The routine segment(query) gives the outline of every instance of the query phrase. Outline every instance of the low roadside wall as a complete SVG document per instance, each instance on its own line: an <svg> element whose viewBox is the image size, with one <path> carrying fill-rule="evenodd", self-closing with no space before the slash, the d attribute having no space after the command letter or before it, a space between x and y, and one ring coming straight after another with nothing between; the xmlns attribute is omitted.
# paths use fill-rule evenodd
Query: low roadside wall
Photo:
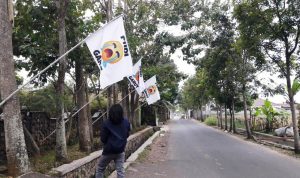
<svg viewBox="0 0 300 178"><path fill-rule="evenodd" d="M102 150L100 150L92 153L88 156L72 162L71 163L62 165L56 168L53 168L51 172L49 173L53 176L63 178L93 178L95 174L97 163L102 153ZM127 144L125 154L126 152L126 158L127 158L134 152L155 132L155 128L151 127L148 127L143 130L136 133L132 135L128 138L128 142ZM111 173L113 171L113 167L114 166L110 165L107 170L107 174Z"/></svg>

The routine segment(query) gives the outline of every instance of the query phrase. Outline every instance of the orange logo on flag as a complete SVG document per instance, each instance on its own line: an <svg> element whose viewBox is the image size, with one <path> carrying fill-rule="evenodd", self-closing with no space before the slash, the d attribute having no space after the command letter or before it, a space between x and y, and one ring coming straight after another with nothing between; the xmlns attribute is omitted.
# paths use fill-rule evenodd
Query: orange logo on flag
<svg viewBox="0 0 300 178"><path fill-rule="evenodd" d="M154 85L151 86L147 88L147 93L150 95L154 94L156 91L156 86Z"/></svg>
<svg viewBox="0 0 300 178"><path fill-rule="evenodd" d="M137 82L139 83L140 74L139 70L134 76Z"/></svg>
<svg viewBox="0 0 300 178"><path fill-rule="evenodd" d="M102 58L103 62L103 66L106 67L107 63L112 64L114 64L118 62L123 58L124 54L124 49L122 44L118 41L106 41L101 50Z"/></svg>

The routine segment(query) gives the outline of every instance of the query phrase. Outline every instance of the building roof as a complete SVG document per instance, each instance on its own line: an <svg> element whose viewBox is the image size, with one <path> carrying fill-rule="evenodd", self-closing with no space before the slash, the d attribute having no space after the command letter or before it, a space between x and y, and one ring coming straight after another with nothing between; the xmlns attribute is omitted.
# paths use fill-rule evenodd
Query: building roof
<svg viewBox="0 0 300 178"><path fill-rule="evenodd" d="M271 102L272 106L275 108L280 109L284 109L289 110L290 108L290 104L287 102L281 103L277 103ZM260 107L264 105L264 103L266 100L259 98L255 100L253 105L254 109L256 107Z"/></svg>

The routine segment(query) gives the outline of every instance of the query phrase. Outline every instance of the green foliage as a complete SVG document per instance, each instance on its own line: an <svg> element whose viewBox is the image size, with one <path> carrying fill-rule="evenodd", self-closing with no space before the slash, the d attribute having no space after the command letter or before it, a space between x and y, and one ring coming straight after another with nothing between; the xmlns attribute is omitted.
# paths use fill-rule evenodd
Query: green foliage
<svg viewBox="0 0 300 178"><path fill-rule="evenodd" d="M20 98L20 101L21 105L28 109L32 111L43 111L49 113L51 117L55 117L59 114L60 108L58 108L57 103L57 97L58 97L54 88L52 85L50 85L35 91L24 91L19 94ZM64 92L66 93L63 99L65 105L66 111L71 112L74 106L72 94L67 90Z"/></svg>
<svg viewBox="0 0 300 178"><path fill-rule="evenodd" d="M95 100L91 102L90 106L91 110L95 110L104 109L107 107L107 98L103 97L99 97L99 99L95 99Z"/></svg>
<svg viewBox="0 0 300 178"><path fill-rule="evenodd" d="M162 40L163 32L162 34L158 33L158 27L160 19L164 18L166 13L170 12L171 8L166 11L162 11L163 6L161 2L153 0L149 1L128 0L128 4L130 11L126 11L125 22L125 28L130 49L131 54L134 62L135 62L142 58L142 68L145 81L155 75L157 76L158 85L160 92L162 100L165 100L174 103L177 97L178 93L178 83L186 77L183 73L179 72L176 66L169 53L164 52L165 43ZM117 13L121 13L123 9L118 9Z"/></svg>
<svg viewBox="0 0 300 178"><path fill-rule="evenodd" d="M17 67L24 68L29 72L29 76L35 75L59 57L58 52L57 13L55 1L43 0L17 0L15 4L16 9L15 26L13 33L14 55L21 57L17 62ZM84 17L86 10L97 6L86 1L76 0L71 0L68 5L66 23L67 46L70 48L76 45L81 40L97 28L99 28L99 23L101 18L101 14L97 14L92 18L87 21ZM78 48L67 57L72 59L72 62L78 60L87 65L87 71L91 72L96 69L91 67L96 65L88 65L92 62L92 58L87 48ZM57 64L49 69L33 82L36 84L44 85L49 79L55 78L57 68ZM68 69L75 66L73 63L68 63Z"/></svg>
<svg viewBox="0 0 300 178"><path fill-rule="evenodd" d="M293 95L296 95L300 90L300 83L298 79L294 79L292 86L292 91Z"/></svg>
<svg viewBox="0 0 300 178"><path fill-rule="evenodd" d="M299 62L299 58L295 57L295 54L299 44L300 30L299 26L300 10L300 5L298 1L280 1L258 0L252 1L242 1L235 6L234 14L239 23L239 30L244 40L244 41L252 43L254 40L259 46L253 44L253 48L266 54L267 56L277 68L276 68L280 73L280 77L290 78L292 72Z"/></svg>
<svg viewBox="0 0 300 178"><path fill-rule="evenodd" d="M201 107L207 103L209 98L208 97L208 93L206 85L207 76L204 70L200 71L199 69L194 77L188 79L184 84L184 86L181 93L181 102L180 100L181 105L184 109L193 108L198 109L196 108Z"/></svg>
<svg viewBox="0 0 300 178"><path fill-rule="evenodd" d="M276 116L282 116L280 117L284 118L284 113L282 112L280 113L276 111L273 107L271 102L267 100L264 103L264 105L258 108L256 108L255 115L256 116L262 115L262 113L265 117L267 122L266 125L266 132L268 132L272 131L274 124L276 120Z"/></svg>
<svg viewBox="0 0 300 178"><path fill-rule="evenodd" d="M264 105L258 108L256 108L256 110L255 115L257 116L262 114L265 115L266 119L270 122L274 119L275 116L279 114L273 107L271 102L267 100L264 103Z"/></svg>
<svg viewBox="0 0 300 178"><path fill-rule="evenodd" d="M216 126L217 124L217 119L214 117L209 117L205 119L204 123L207 125L212 126Z"/></svg>

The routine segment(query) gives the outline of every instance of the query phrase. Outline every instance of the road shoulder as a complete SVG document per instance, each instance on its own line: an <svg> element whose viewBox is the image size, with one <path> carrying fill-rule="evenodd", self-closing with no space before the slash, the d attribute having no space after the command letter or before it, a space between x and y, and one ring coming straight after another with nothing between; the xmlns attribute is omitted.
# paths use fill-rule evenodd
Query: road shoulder
<svg viewBox="0 0 300 178"><path fill-rule="evenodd" d="M167 161L168 155L168 140L170 135L169 131L166 129L162 131L161 131L158 137L155 138L152 144L146 147L144 151L140 154L139 155L138 159L127 168L126 173L126 177L131 178L141 178L141 177L145 178L166 177L167 175L164 168L163 167L164 162Z"/></svg>

